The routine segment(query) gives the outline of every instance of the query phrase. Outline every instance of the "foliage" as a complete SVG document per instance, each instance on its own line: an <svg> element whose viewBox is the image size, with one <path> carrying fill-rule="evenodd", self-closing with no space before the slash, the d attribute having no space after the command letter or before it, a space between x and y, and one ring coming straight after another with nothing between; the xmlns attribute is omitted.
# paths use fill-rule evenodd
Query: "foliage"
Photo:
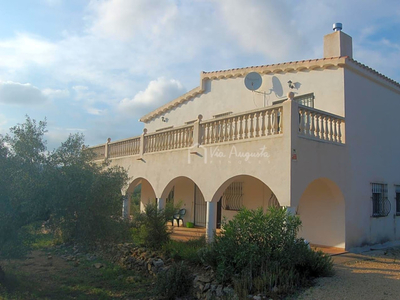
<svg viewBox="0 0 400 300"><path fill-rule="evenodd" d="M5 136L0 136L0 251L0 258L17 258L25 255L29 249L29 245L32 240L31 232L28 227L29 225L48 218L49 214L47 205L46 176L46 162L49 160L44 152L46 148L43 138L45 133L46 121L39 122L39 124L27 117L26 122L10 128L10 133Z"/></svg>
<svg viewBox="0 0 400 300"><path fill-rule="evenodd" d="M177 297L181 297L186 296L189 292L192 286L193 277L189 269L184 262L180 262L180 263L172 265L167 271L161 272L157 275L156 288L157 293L162 295L166 297L166 299L176 299Z"/></svg>
<svg viewBox="0 0 400 300"><path fill-rule="evenodd" d="M163 244L167 243L170 239L170 232L167 226L165 215L165 211L162 209L158 209L156 205L151 203L146 205L145 210L143 217L144 220L140 230L140 234L143 241L146 246L153 249L157 249L161 248Z"/></svg>
<svg viewBox="0 0 400 300"><path fill-rule="evenodd" d="M51 225L57 229L64 241L72 241L91 246L98 242L104 243L127 239L129 225L120 218L122 207L121 189L127 181L127 174L121 167L110 167L106 164L102 165L91 162L92 155L91 151L82 151L84 136L77 134L69 137L51 156L51 161L53 166L50 181L51 186L56 187L51 196Z"/></svg>
<svg viewBox="0 0 400 300"><path fill-rule="evenodd" d="M0 259L22 257L28 252L38 230L44 221L50 221L53 229L65 240L89 244L119 239L123 239L128 231L128 225L120 219L122 207L121 194L121 189L127 180L127 174L123 169L110 166L106 164L100 165L92 162L93 154L90 150L83 150L84 135L72 135L56 150L51 153L47 151L44 136L46 132L46 121L37 122L27 117L25 123L14 126L6 136L0 136L0 204Z"/></svg>
<svg viewBox="0 0 400 300"><path fill-rule="evenodd" d="M224 221L222 232L220 236L216 236L214 241L209 248L202 252L202 259L208 263L215 269L218 280L222 282L233 282L236 290L242 296L248 293L261 292L267 294L273 292L286 293L301 285L306 284L310 277L329 275L332 271L332 262L330 257L310 249L304 240L296 238L301 222L299 218L288 213L286 209L276 208L270 208L266 214L262 209L252 210L243 209L229 222Z"/></svg>
<svg viewBox="0 0 400 300"><path fill-rule="evenodd" d="M204 236L194 239L184 242L171 240L163 246L163 251L169 256L174 259L181 260L195 264L200 264L201 262L200 255L199 257L198 252L206 246L206 241Z"/></svg>

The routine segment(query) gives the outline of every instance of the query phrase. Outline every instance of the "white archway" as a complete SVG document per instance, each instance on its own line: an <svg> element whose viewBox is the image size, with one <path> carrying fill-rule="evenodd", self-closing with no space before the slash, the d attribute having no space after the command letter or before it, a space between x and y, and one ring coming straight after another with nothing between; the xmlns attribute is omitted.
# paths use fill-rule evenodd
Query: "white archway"
<svg viewBox="0 0 400 300"><path fill-rule="evenodd" d="M327 178L319 178L309 184L301 196L297 210L297 214L300 218L302 222L302 227L298 235L308 240L311 244L343 248L345 248L345 203L343 195L336 183Z"/></svg>

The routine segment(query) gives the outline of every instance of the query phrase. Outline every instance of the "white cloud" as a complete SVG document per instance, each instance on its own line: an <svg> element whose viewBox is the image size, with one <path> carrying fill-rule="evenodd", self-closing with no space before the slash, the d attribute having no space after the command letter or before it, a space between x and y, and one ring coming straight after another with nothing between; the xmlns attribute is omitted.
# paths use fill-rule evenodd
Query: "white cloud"
<svg viewBox="0 0 400 300"><path fill-rule="evenodd" d="M42 91L42 92L44 95L50 98L66 98L70 96L70 94L68 90L66 89L62 90L58 89L53 89L47 88Z"/></svg>
<svg viewBox="0 0 400 300"><path fill-rule="evenodd" d="M134 113L140 115L166 103L170 101L184 93L185 89L180 82L174 79L168 79L161 77L156 80L150 82L145 90L138 93L131 99L125 98L119 103L117 108L120 112L130 114Z"/></svg>
<svg viewBox="0 0 400 300"><path fill-rule="evenodd" d="M228 30L235 39L237 39L243 49L249 53L261 53L279 61L291 55L300 51L304 52L307 48L306 40L302 36L292 21L294 17L292 3L288 4L283 1L250 0L246 1L238 0L221 0L216 3L219 3L222 16Z"/></svg>
<svg viewBox="0 0 400 300"><path fill-rule="evenodd" d="M41 104L47 101L47 97L43 94L41 90L34 86L29 83L24 84L15 82L8 81L6 82L0 82L0 102L5 104L26 105L26 104L30 105Z"/></svg>
<svg viewBox="0 0 400 300"><path fill-rule="evenodd" d="M3 67L14 70L24 68L29 65L34 64L42 66L51 66L55 60L58 52L58 48L56 44L47 41L37 36L21 33L17 33L14 39L0 40L0 67Z"/></svg>
<svg viewBox="0 0 400 300"><path fill-rule="evenodd" d="M111 0L109 1L93 1L89 4L94 13L94 20L91 32L102 37L115 38L124 40L131 39L138 34L141 34L150 36L154 34L160 33L161 29L173 18L177 12L176 4L172 1L164 0L165 1L153 0Z"/></svg>

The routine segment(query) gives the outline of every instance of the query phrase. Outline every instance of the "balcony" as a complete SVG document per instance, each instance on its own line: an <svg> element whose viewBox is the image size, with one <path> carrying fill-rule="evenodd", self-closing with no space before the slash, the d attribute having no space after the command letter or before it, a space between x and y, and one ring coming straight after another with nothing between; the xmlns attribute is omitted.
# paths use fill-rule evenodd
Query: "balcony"
<svg viewBox="0 0 400 300"><path fill-rule="evenodd" d="M291 132L301 138L327 143L338 144L345 144L345 121L344 117L294 103L290 106L281 104L209 120L203 120L200 114L198 120L191 124L156 132L149 133L144 128L143 135L113 142L109 139L107 143L90 148L95 154L95 160L118 158L132 156L141 156L160 152L190 148L197 145L205 146L239 142L284 135L290 132L289 128L285 128L285 118L291 118L295 129Z"/></svg>

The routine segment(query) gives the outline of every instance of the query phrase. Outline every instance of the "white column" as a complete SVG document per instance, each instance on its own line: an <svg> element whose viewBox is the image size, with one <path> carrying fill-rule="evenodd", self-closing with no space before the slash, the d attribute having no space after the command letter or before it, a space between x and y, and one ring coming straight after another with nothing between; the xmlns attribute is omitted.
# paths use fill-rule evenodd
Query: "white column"
<svg viewBox="0 0 400 300"><path fill-rule="evenodd" d="M216 229L216 216L217 206L217 202L208 202L207 200L207 206L206 225L206 238L207 242L212 242L214 238L214 234Z"/></svg>
<svg viewBox="0 0 400 300"><path fill-rule="evenodd" d="M165 199L159 198L157 198L157 206L158 210L164 209L165 207Z"/></svg>

